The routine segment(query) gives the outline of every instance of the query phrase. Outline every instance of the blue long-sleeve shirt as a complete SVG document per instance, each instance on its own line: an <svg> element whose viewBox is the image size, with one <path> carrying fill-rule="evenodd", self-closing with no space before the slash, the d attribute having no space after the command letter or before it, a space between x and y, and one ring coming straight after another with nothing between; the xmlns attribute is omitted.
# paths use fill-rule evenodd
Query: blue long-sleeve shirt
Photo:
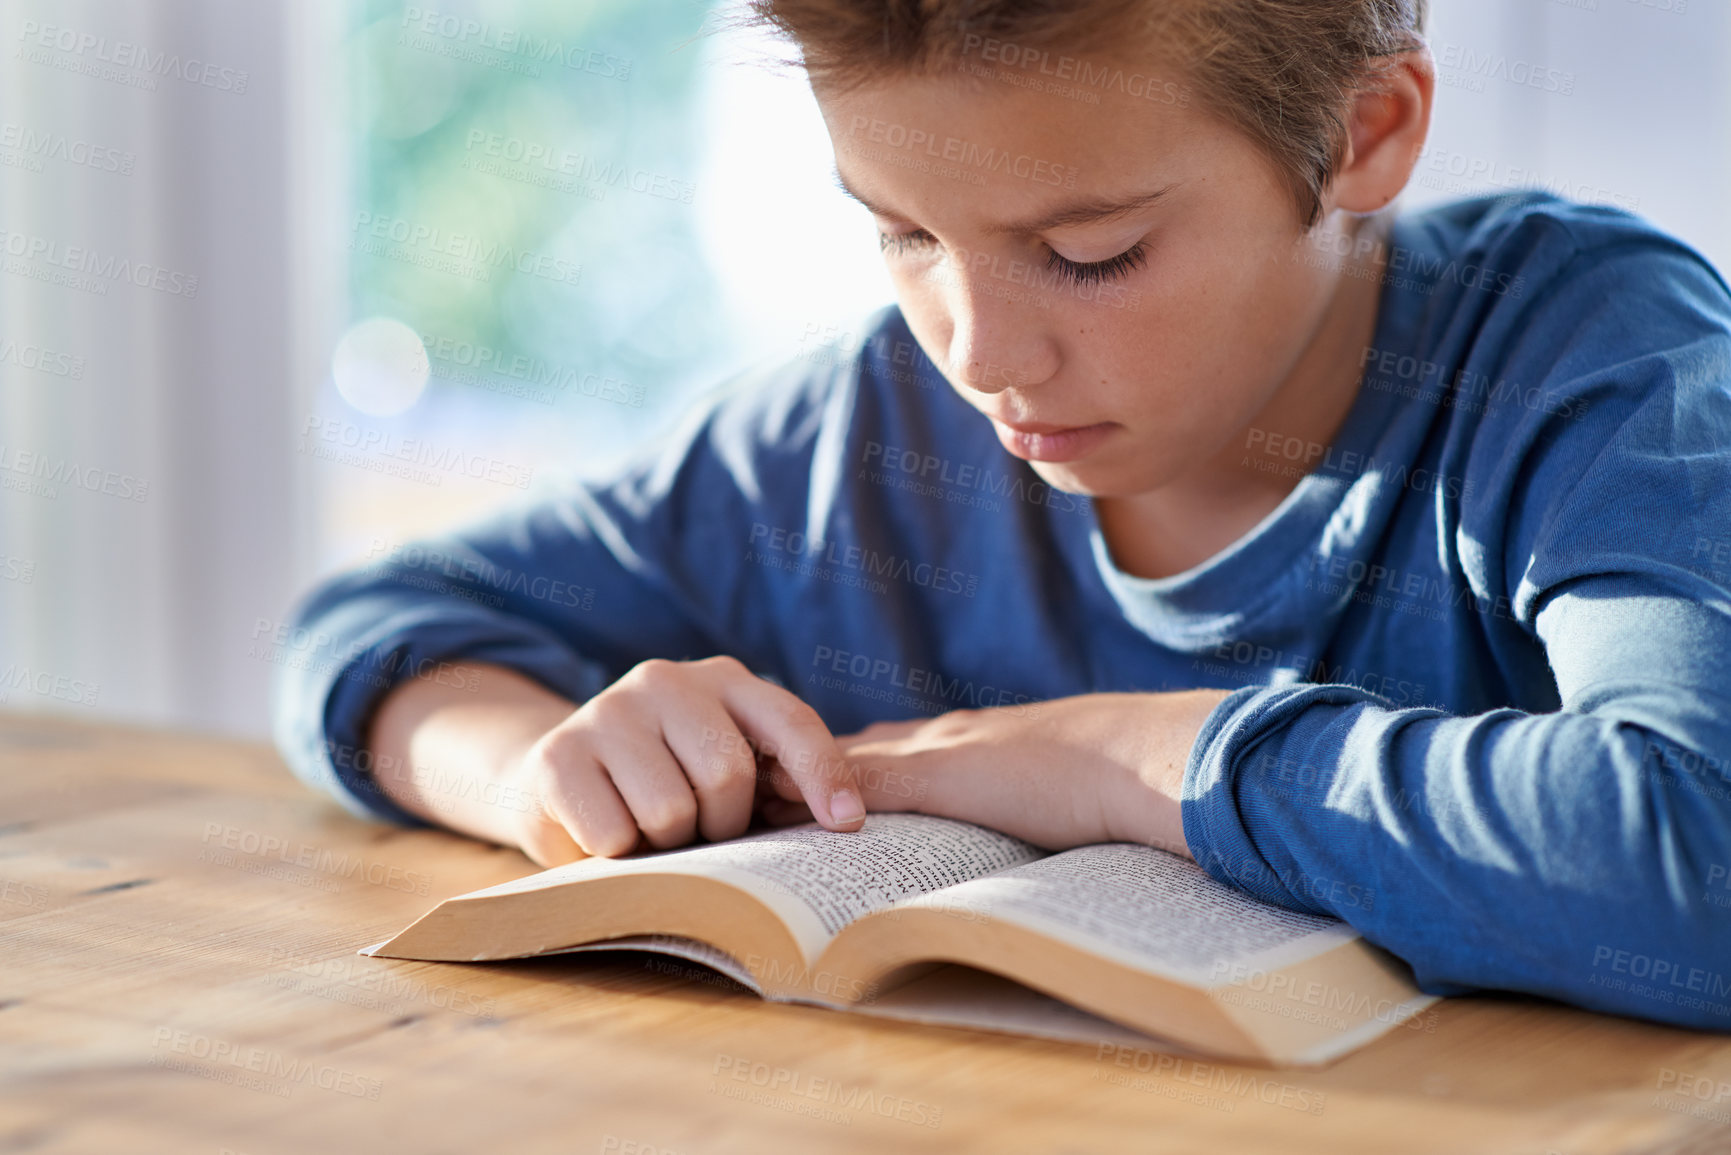
<svg viewBox="0 0 1731 1155"><path fill-rule="evenodd" d="M1181 811L1190 850L1215 877L1283 906L1336 915L1409 963L1428 992L1507 988L1667 1022L1731 1029L1731 292L1701 256L1635 217L1536 194L1465 201L1397 218L1362 386L1330 446L1245 437L1246 458L1302 477L1281 505L1226 551L1179 575L1149 581L1115 567L1088 498L1048 488L942 380L894 307L877 313L858 356L809 356L729 381L614 475L586 480L323 584L299 613L312 652L279 667L278 743L294 770L365 815L414 822L369 783L363 725L385 690L407 676L439 677L455 659L503 663L580 702L642 660L731 654L807 699L837 734L874 721L1097 692L1232 686L1193 744Z"/></svg>

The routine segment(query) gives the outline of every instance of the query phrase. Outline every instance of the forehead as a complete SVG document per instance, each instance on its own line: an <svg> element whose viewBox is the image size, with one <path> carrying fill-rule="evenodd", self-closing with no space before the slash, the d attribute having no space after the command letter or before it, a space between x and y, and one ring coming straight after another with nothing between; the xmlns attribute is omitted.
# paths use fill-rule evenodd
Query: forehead
<svg viewBox="0 0 1731 1155"><path fill-rule="evenodd" d="M970 128L1056 142L1074 140L1083 145L1090 140L1182 120L1195 102L1193 91L1175 72L1134 60L1092 58L1072 68L1076 58L1058 58L1075 81L1090 77L1090 85L1058 80L1033 68L988 67L966 57L937 71L894 71L843 87L814 80L813 91L832 133L861 131L874 120L887 122L897 134L953 135ZM1047 71L1056 71L1052 59L1042 58Z"/></svg>
<svg viewBox="0 0 1731 1155"><path fill-rule="evenodd" d="M813 88L835 148L837 176L844 190L884 217L911 216L917 212L960 208L996 231L1017 231L1065 208L1098 208L1143 194L1149 203L1187 167L1192 167L1221 129L1202 116L1189 88L1174 76L1134 62L1093 63L1090 69L1046 59L1048 70L1063 69L1072 80L1099 78L1087 88L1021 70L970 68L967 61L940 74L898 73L843 87L814 82ZM1055 220L1044 227L1082 222Z"/></svg>

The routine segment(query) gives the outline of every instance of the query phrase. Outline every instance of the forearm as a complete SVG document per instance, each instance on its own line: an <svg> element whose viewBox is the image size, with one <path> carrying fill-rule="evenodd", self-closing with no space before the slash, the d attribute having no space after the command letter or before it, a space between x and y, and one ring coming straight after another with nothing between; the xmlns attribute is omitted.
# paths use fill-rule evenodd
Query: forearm
<svg viewBox="0 0 1731 1155"><path fill-rule="evenodd" d="M539 808L539 800L521 783L518 772L529 749L577 708L576 704L520 674L501 666L475 663L458 666L457 686L419 677L401 683L384 699L371 720L367 739L379 791L411 813L469 835L509 845L518 844L525 821Z"/></svg>
<svg viewBox="0 0 1731 1155"><path fill-rule="evenodd" d="M1428 990L1498 987L1541 994L1600 1009L1722 1029L1731 1018L1731 977L1723 966L1725 936L1705 895L1711 863L1725 861L1731 826L1716 802L1659 771L1655 749L1681 764L1703 764L1701 751L1723 745L1700 736L1714 722L1675 707L1679 686L1628 692L1615 711L1531 714L1507 708L1469 717L1428 709L1397 710L1352 686L1312 686L1263 691L1234 705L1224 732L1203 735L1208 747L1187 784L1186 825L1191 847L1204 868L1271 901L1339 916L1411 964ZM1615 969L1631 953L1708 1000L1685 1003L1653 998ZM1673 739L1635 718L1664 724L1687 742Z"/></svg>

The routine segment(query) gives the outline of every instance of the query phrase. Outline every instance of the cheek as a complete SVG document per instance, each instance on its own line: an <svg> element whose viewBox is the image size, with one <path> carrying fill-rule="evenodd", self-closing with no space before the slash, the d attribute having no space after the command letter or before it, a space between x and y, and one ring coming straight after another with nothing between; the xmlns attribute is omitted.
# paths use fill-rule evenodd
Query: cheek
<svg viewBox="0 0 1731 1155"><path fill-rule="evenodd" d="M1141 352L1174 374L1216 383L1259 377L1283 365L1321 295L1310 268L1290 259L1293 250L1275 243L1253 243L1247 237L1235 243L1214 241L1174 257L1155 293L1145 295L1147 319Z"/></svg>
<svg viewBox="0 0 1731 1155"><path fill-rule="evenodd" d="M1090 370L1079 386L1086 389L1098 412L1171 442L1174 449L1194 441L1214 441L1216 429L1233 424L1254 408L1280 360L1266 325L1256 323L1261 310L1248 306L1258 298L1252 286L1201 282L1149 309L1108 322L1091 321L1077 330L1075 347Z"/></svg>
<svg viewBox="0 0 1731 1155"><path fill-rule="evenodd" d="M1230 319L1237 311L1231 296L1199 274L1169 269L1134 286L1139 293L1132 308L1117 309L1100 307L1072 314L1073 353L1091 372L1086 382L1092 393L1109 391L1137 408L1147 408L1151 398L1162 398L1154 404L1169 404L1172 398L1195 388L1198 382L1212 378L1223 350L1229 349ZM1131 395L1119 383L1138 390Z"/></svg>

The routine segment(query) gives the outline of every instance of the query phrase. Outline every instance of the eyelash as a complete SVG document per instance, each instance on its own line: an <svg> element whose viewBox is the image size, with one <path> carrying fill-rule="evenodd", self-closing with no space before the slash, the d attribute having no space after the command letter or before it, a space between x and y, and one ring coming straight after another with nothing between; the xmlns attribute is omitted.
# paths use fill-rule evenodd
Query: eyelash
<svg viewBox="0 0 1731 1155"><path fill-rule="evenodd" d="M1104 261L1085 263L1071 261L1054 251L1050 252L1046 266L1073 284L1096 283L1119 278L1143 266L1146 262L1147 252L1143 242L1139 241L1128 250ZM879 232L880 250L900 255L912 247L923 247L936 241L925 229L902 233L889 233Z"/></svg>

